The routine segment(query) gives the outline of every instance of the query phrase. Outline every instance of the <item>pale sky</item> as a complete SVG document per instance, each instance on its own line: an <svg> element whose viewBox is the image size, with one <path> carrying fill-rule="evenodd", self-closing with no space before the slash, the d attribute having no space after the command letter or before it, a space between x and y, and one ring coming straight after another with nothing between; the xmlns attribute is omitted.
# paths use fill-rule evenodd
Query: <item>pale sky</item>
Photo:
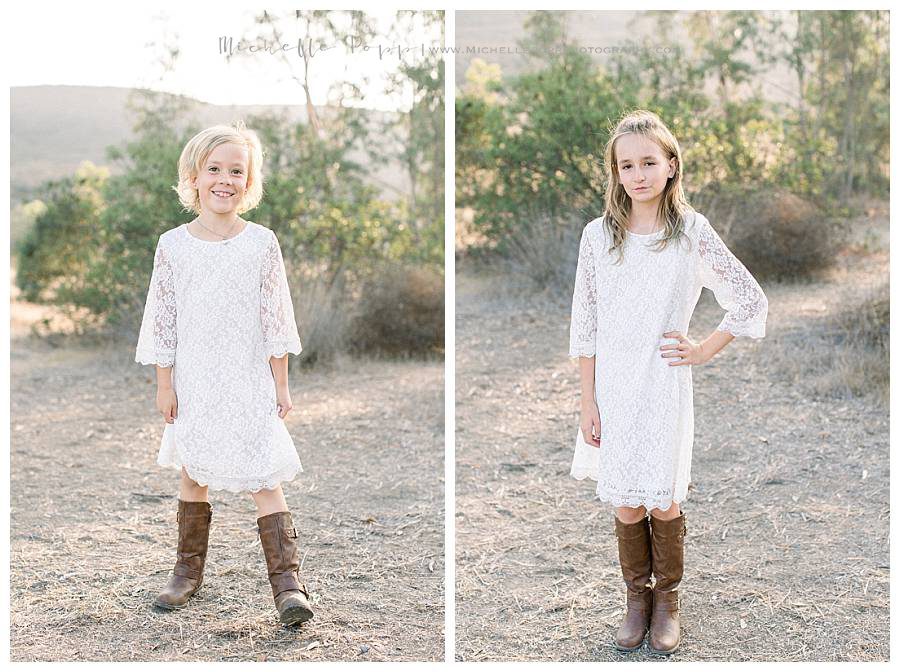
<svg viewBox="0 0 900 672"><path fill-rule="evenodd" d="M281 57L262 52L234 59L229 64L219 52L219 36L233 37L235 46L240 38L262 33L253 23L254 12L223 3L136 6L128 2L99 7L90 3L63 3L47 6L32 2L12 5L8 11L7 53L14 60L6 75L10 86L49 85L83 85L151 88L181 94L213 104L305 104L304 92ZM314 53L309 60L312 98L316 105L326 104L328 87L337 79L349 79L361 87L366 95L363 107L386 110L408 108L410 102L382 95L386 75L396 70L399 55L395 47L427 49L439 35L435 29L427 35L419 31L400 40L387 36L394 11L368 11L377 21L378 35L367 53L345 54L342 48ZM291 10L274 9L272 14L281 18L282 40L292 46L286 53L295 74L302 76L303 59L295 45L303 36ZM176 44L181 49L174 71L162 78L163 68L159 61L163 44ZM422 57L413 51L402 57L415 64ZM362 75L370 79L368 86L361 82Z"/></svg>

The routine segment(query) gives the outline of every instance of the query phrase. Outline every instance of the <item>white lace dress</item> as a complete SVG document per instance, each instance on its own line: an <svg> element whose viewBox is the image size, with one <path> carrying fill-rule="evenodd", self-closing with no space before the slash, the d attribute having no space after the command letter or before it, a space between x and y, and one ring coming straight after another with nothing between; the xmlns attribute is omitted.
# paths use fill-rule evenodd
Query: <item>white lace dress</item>
<svg viewBox="0 0 900 672"><path fill-rule="evenodd" d="M189 232L186 224L164 232L159 238L135 356L137 363L173 367L172 381L177 400L177 416L172 424L166 422L157 461L162 466L184 467L191 478L213 490L256 491L273 488L302 470L296 448L283 420L277 416L275 380L268 358L302 351L280 247L273 231L250 221L238 235L223 241L203 241Z"/></svg>
<svg viewBox="0 0 900 672"><path fill-rule="evenodd" d="M717 329L737 336L764 337L768 302L757 281L728 249L703 214L687 212L684 238L657 253L651 247L663 231L644 235L627 232L622 265L614 265L618 252L608 253L610 237L601 217L586 224L581 239L571 319L569 357L595 357L595 391L601 422L599 448L586 443L578 428L571 474L576 480L588 477L597 481L596 498L616 506L666 509L687 497L694 433L691 365L668 366L678 358L661 357L660 345L679 342L662 334L674 330L687 336L690 319L704 286L711 289L726 314Z"/></svg>

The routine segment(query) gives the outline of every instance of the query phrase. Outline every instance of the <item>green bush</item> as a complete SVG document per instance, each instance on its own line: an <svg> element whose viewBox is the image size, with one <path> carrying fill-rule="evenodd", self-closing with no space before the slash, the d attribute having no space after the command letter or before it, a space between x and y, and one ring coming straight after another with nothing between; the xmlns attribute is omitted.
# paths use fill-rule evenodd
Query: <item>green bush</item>
<svg viewBox="0 0 900 672"><path fill-rule="evenodd" d="M534 12L526 23L525 46L538 55L524 74L504 78L498 66L474 59L456 101L456 206L473 214L467 229L475 243L511 259L538 211L551 221L570 220L583 223L603 213L605 180L602 154L612 126L623 113L639 107L658 113L679 140L683 156L686 193L690 201L716 189L747 191L740 206L753 215L734 231L735 252L766 277L803 277L827 267L841 240L839 220L852 193L887 194L888 50L887 12L798 12L795 24L754 10L654 14L660 21L651 44L626 43L627 50L600 67L575 42L567 41L563 12ZM763 95L761 85L772 67L788 68L798 82L798 98L786 104ZM683 48L669 25L677 18L690 40L691 50ZM822 211L808 211L799 201L818 204ZM653 50L659 44L670 44L670 54ZM546 276L545 269L536 268L534 277ZM546 45L563 46L553 51L541 51ZM781 196L767 195L772 184Z"/></svg>
<svg viewBox="0 0 900 672"><path fill-rule="evenodd" d="M247 118L248 126L259 132L265 152L264 197L260 206L242 216L276 231L288 269L305 353L310 361L331 357L347 345L350 322L358 301L374 267L385 264L439 267L443 262L443 222L416 223L405 200L385 201L364 181L364 168L347 157L367 136L357 110L346 109L330 119L329 132L321 134L304 125L271 115ZM106 170L87 165L71 178L44 185L32 226L17 250L17 281L26 300L69 305L84 309L92 322L100 320L110 333L133 339L142 315L157 239L161 233L193 219L195 214L184 212L172 187L177 182L177 163L181 149L201 127L186 121L183 108L163 96L144 109L133 140L121 148L109 148L109 157L120 169L111 178ZM412 306L428 319L422 306Z"/></svg>
<svg viewBox="0 0 900 672"><path fill-rule="evenodd" d="M103 192L109 180L109 172L86 161L73 176L45 184L38 200L42 205L33 207L33 221L14 247L17 269L16 281L24 300L39 303L80 303L85 289L85 277L90 267L97 259L96 253L102 232L98 222L105 207Z"/></svg>

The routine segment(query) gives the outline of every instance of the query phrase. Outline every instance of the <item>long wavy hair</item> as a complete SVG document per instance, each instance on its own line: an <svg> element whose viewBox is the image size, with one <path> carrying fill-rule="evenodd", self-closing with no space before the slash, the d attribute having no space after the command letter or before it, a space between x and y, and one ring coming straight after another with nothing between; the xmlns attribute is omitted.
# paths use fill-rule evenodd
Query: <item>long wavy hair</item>
<svg viewBox="0 0 900 672"><path fill-rule="evenodd" d="M684 231L685 215L693 210L686 199L682 185L682 157L678 141L657 114L645 110L636 110L624 115L619 121L610 135L605 151L605 165L607 181L605 201L604 224L612 242L608 252L618 252L617 263L622 263L628 218L631 211L632 200L623 186L619 177L616 150L616 141L625 134L634 133L652 141L660 147L667 163L675 157L675 172L664 188L659 204L658 215L664 223L664 234L656 242L656 251L661 251L670 243L680 239Z"/></svg>

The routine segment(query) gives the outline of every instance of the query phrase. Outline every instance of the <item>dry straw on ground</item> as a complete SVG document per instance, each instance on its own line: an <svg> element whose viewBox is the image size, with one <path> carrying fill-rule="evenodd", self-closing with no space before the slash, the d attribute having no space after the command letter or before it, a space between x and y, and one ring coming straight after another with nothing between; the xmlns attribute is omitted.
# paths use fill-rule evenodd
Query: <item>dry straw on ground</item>
<svg viewBox="0 0 900 672"><path fill-rule="evenodd" d="M331 370L296 371L291 385L295 409L286 419L306 470L284 488L300 535L302 575L313 595L316 617L300 627L284 627L278 622L255 529L255 508L248 494L210 492L213 514L208 562L204 585L181 612L157 612L151 605L175 560L177 471L158 468L155 461L163 424L154 408L154 372L131 362L131 353L65 338L39 339L27 337L28 323L14 303L11 480L11 659L15 661L72 661L440 660L443 656L443 368L441 362L347 362Z"/></svg>
<svg viewBox="0 0 900 672"><path fill-rule="evenodd" d="M869 326L885 322L867 300L888 276L886 211L856 224L860 238L883 243L845 248L831 274L816 283L763 284L771 305L765 340L737 339L705 366L694 368L695 438L691 487L683 507L687 519L686 571L682 586L683 641L674 661L887 661L889 654L889 456L887 407L879 384L863 396L854 396L848 382L885 368L884 356L837 372L834 362L850 360L868 338L824 338L822 324L841 325L845 310L869 304ZM593 481L575 481L568 476L577 424L578 371L567 359L569 300L512 291L506 277L473 275L462 268L457 289L456 643L458 660L622 661L651 659L646 648L624 655L613 647L613 637L624 610L625 591L618 565L611 508L593 500ZM723 313L706 290L691 324L690 336L702 339L716 327Z"/></svg>

